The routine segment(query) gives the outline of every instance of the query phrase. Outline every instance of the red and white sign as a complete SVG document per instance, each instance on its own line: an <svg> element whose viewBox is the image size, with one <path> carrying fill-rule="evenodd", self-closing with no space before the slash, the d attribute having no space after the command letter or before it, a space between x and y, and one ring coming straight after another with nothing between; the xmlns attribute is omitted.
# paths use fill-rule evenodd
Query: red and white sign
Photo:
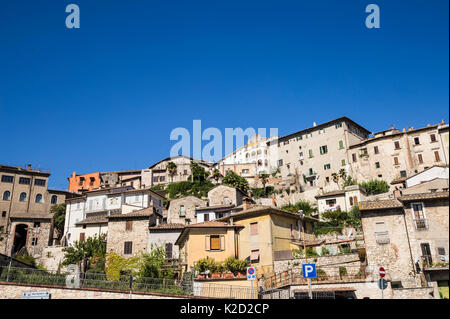
<svg viewBox="0 0 450 319"><path fill-rule="evenodd" d="M386 273L384 268L382 267L379 268L379 273L380 277L383 277L381 278L385 277L385 275Z"/></svg>

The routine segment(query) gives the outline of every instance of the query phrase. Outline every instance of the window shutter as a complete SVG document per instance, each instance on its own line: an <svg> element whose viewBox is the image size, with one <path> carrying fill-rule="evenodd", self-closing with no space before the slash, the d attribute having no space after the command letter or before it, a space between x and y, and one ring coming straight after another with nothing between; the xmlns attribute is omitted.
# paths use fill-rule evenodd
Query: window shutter
<svg viewBox="0 0 450 319"><path fill-rule="evenodd" d="M205 250L208 251L210 250L210 236L208 235L206 236L205 237Z"/></svg>
<svg viewBox="0 0 450 319"><path fill-rule="evenodd" d="M222 235L220 237L220 247L222 251L225 250L225 237L226 236Z"/></svg>

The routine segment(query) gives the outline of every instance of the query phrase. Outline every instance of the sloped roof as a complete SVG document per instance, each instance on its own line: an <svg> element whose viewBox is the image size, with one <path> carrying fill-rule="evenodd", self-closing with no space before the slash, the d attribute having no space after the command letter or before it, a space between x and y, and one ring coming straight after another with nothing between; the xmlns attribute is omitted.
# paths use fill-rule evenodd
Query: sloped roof
<svg viewBox="0 0 450 319"><path fill-rule="evenodd" d="M320 194L315 196L316 199L320 198L333 196L340 195L345 195L346 191L344 190L337 190L335 191L331 191L326 193Z"/></svg>
<svg viewBox="0 0 450 319"><path fill-rule="evenodd" d="M107 216L97 216L93 217L89 217L83 220L76 223L76 225L80 225L97 224L107 224L108 222Z"/></svg>
<svg viewBox="0 0 450 319"><path fill-rule="evenodd" d="M30 213L21 212L17 213L13 213L10 215L10 219L50 219L50 221L53 217L53 214L37 213Z"/></svg>
<svg viewBox="0 0 450 319"><path fill-rule="evenodd" d="M360 211L378 210L387 209L392 209L403 208L403 204L397 200L395 199L389 199L385 200L365 201L359 202L359 207Z"/></svg>
<svg viewBox="0 0 450 319"><path fill-rule="evenodd" d="M181 230L185 228L185 225L180 223L170 223L168 224L160 224L155 226L149 227L150 232L151 231L168 230Z"/></svg>
<svg viewBox="0 0 450 319"><path fill-rule="evenodd" d="M141 210L136 210L126 214L119 214L107 216L108 219L117 219L134 218L138 218L149 217L154 214L153 209L153 207L147 207L149 208L139 209Z"/></svg>
<svg viewBox="0 0 450 319"><path fill-rule="evenodd" d="M399 197L399 200L402 201L423 200L434 199L442 199L449 198L449 191L442 191L438 192L419 193L415 194L406 194Z"/></svg>

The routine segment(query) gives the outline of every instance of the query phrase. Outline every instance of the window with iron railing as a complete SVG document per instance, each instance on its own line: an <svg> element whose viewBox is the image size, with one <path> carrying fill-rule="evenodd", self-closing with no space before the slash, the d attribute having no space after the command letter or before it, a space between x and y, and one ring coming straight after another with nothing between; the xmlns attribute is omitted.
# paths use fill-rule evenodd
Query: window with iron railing
<svg viewBox="0 0 450 319"><path fill-rule="evenodd" d="M426 219L424 218L420 219L414 219L414 224L416 228L416 230L427 230L428 228L428 223Z"/></svg>

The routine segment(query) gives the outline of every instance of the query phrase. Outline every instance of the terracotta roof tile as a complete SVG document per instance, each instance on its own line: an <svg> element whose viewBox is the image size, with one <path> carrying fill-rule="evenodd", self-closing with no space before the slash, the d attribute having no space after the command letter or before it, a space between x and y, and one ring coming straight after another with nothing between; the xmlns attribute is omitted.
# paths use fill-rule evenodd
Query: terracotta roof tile
<svg viewBox="0 0 450 319"><path fill-rule="evenodd" d="M403 195L399 197L400 202L401 201L419 200L430 199L434 199L449 198L449 192L447 191L438 191L440 192L436 192L420 193Z"/></svg>
<svg viewBox="0 0 450 319"><path fill-rule="evenodd" d="M108 219L120 219L124 218L141 217L149 217L154 214L153 209L153 207L143 208L145 209L135 210L135 211L125 214L120 214L107 216Z"/></svg>
<svg viewBox="0 0 450 319"><path fill-rule="evenodd" d="M359 207L361 211L374 210L386 209L397 208L403 208L403 204L398 201L399 200L393 199L387 199L389 200L385 200L365 201L359 202Z"/></svg>
<svg viewBox="0 0 450 319"><path fill-rule="evenodd" d="M104 224L108 223L108 221L107 216L96 216L94 217L89 217L81 221L76 223L76 225L80 225L95 224Z"/></svg>
<svg viewBox="0 0 450 319"><path fill-rule="evenodd" d="M150 230L175 230L179 229L180 230L185 228L185 225L180 223L171 223L169 224L160 224L156 226L149 227Z"/></svg>

